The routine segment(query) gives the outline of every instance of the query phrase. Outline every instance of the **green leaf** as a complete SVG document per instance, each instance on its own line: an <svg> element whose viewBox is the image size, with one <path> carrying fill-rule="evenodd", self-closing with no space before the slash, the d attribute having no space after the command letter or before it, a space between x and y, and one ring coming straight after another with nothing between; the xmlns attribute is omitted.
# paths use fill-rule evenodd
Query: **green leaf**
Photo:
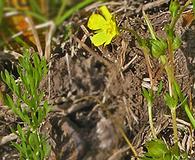
<svg viewBox="0 0 195 160"><path fill-rule="evenodd" d="M174 155L174 156L179 158L180 156L179 148L177 144L174 144L170 149L172 155Z"/></svg>
<svg viewBox="0 0 195 160"><path fill-rule="evenodd" d="M16 102L17 103L15 103L13 108L12 109L16 115L20 117L24 122L26 122L25 119L25 114L22 109L20 100L18 98Z"/></svg>
<svg viewBox="0 0 195 160"><path fill-rule="evenodd" d="M28 85L28 80L27 82L28 77L25 76L24 73L23 69L19 66L18 66L17 70L22 82L22 83L26 90L27 91L30 93L30 89Z"/></svg>
<svg viewBox="0 0 195 160"><path fill-rule="evenodd" d="M180 37L175 37L173 41L173 50L174 50L178 49L181 45L182 42Z"/></svg>
<svg viewBox="0 0 195 160"><path fill-rule="evenodd" d="M44 15L39 14L41 13L37 13L33 11L29 10L25 10L24 13L25 14L36 19L37 21L41 23L45 23L49 21L47 17Z"/></svg>
<svg viewBox="0 0 195 160"><path fill-rule="evenodd" d="M5 73L6 69L3 73L3 71L1 71L1 79L5 82L6 82L6 78Z"/></svg>
<svg viewBox="0 0 195 160"><path fill-rule="evenodd" d="M166 145L162 140L158 139L153 139L155 140L152 140L146 143L146 147L148 151L146 155L146 156L150 157L159 158L164 157L165 154L169 151Z"/></svg>
<svg viewBox="0 0 195 160"><path fill-rule="evenodd" d="M37 113L38 112L33 113L35 112L31 113L32 121L33 125L33 129L37 129L39 124L38 122Z"/></svg>
<svg viewBox="0 0 195 160"><path fill-rule="evenodd" d="M176 17L177 14L179 9L180 9L180 5L178 0L171 0L171 2L169 6L169 11L171 12L171 16L174 17Z"/></svg>
<svg viewBox="0 0 195 160"><path fill-rule="evenodd" d="M14 102L11 97L7 94L6 95L4 99L4 103L10 108L13 109L15 106Z"/></svg>
<svg viewBox="0 0 195 160"><path fill-rule="evenodd" d="M161 93L163 88L163 84L162 80L161 80L158 86L157 95L158 96L160 96Z"/></svg>
<svg viewBox="0 0 195 160"><path fill-rule="evenodd" d="M1 74L2 80L7 84L10 89L11 89L11 79L10 81L11 76L7 70L5 70L4 74L2 71Z"/></svg>
<svg viewBox="0 0 195 160"><path fill-rule="evenodd" d="M155 32L151 23L147 15L146 16L144 9L143 11L143 15L148 27L150 33L153 40L154 39L155 41L156 37Z"/></svg>
<svg viewBox="0 0 195 160"><path fill-rule="evenodd" d="M21 140L22 141L26 141L25 134L20 125L18 123L17 128L18 134Z"/></svg>
<svg viewBox="0 0 195 160"><path fill-rule="evenodd" d="M31 120L29 116L28 117L28 113L25 109L22 111L23 115L23 119L22 120L29 125L31 124Z"/></svg>
<svg viewBox="0 0 195 160"><path fill-rule="evenodd" d="M38 137L36 133L30 133L29 138L29 143L31 147L34 151L38 151L37 150L39 147L39 142Z"/></svg>
<svg viewBox="0 0 195 160"><path fill-rule="evenodd" d="M22 152L22 149L20 145L14 142L11 144L20 152Z"/></svg>
<svg viewBox="0 0 195 160"><path fill-rule="evenodd" d="M164 99L166 104L170 109L175 108L177 107L178 101L176 98L170 96L169 93L167 93L164 95Z"/></svg>
<svg viewBox="0 0 195 160"><path fill-rule="evenodd" d="M20 156L22 160L22 157L25 151L24 150L21 145L16 143L12 143L12 145L20 152Z"/></svg>
<svg viewBox="0 0 195 160"><path fill-rule="evenodd" d="M40 5L37 0L29 0L30 5L32 10L34 13L39 13L37 14L41 15L41 10Z"/></svg>
<svg viewBox="0 0 195 160"><path fill-rule="evenodd" d="M174 159L172 154L170 153L172 152L167 152L169 153L166 153L163 160L177 160L175 159ZM179 159L178 158L178 160L179 160Z"/></svg>
<svg viewBox="0 0 195 160"><path fill-rule="evenodd" d="M43 149L44 155L47 155L45 156L49 155L50 151L51 151L51 147L46 140L46 138L42 137L43 141L42 143L43 145Z"/></svg>
<svg viewBox="0 0 195 160"><path fill-rule="evenodd" d="M23 131L20 125L17 126L18 134L17 134L20 140L20 144L15 144L15 147L19 150L21 159L26 159L41 160L45 159L45 154L43 150L44 143L47 141L39 135L39 128L41 123L46 116L49 111L48 101L44 102L43 106L40 105L43 99L44 95L44 91L39 91L38 86L39 88L39 83L43 77L47 72L47 67L46 60L39 59L38 55L34 54L32 56L33 63L31 60L29 52L26 52L19 60L18 72L20 76L21 80L20 82L16 83L13 76L8 73L9 71L1 72L1 76L3 80L7 83L9 88L14 92L12 93L17 95L17 99L13 101L13 98L8 95L5 96L5 104L7 104L17 116L21 117L20 118L28 128L28 131ZM24 102L26 106L22 107L22 105ZM23 93L21 95L21 89ZM45 151L47 147L45 145ZM36 81L34 78L35 75Z"/></svg>
<svg viewBox="0 0 195 160"><path fill-rule="evenodd" d="M171 28L170 23L169 25L165 25L165 29L167 36L171 38L172 39L174 39L175 33L174 35L174 30L175 29Z"/></svg>
<svg viewBox="0 0 195 160"><path fill-rule="evenodd" d="M22 145L23 152L25 159L30 159L31 155L30 152L32 152L29 147L28 142L27 144L27 139L24 140L26 141L21 141L21 147ZM31 157L31 159L32 159L32 158Z"/></svg>
<svg viewBox="0 0 195 160"><path fill-rule="evenodd" d="M33 60L34 68L39 68L40 62L40 60L37 54L34 54L33 56Z"/></svg>
<svg viewBox="0 0 195 160"><path fill-rule="evenodd" d="M182 156L180 156L182 160L188 160L188 154L186 152L182 152L180 155Z"/></svg>
<svg viewBox="0 0 195 160"><path fill-rule="evenodd" d="M45 118L46 116L49 112L50 112L51 108L48 103L48 101L45 101L43 105L44 113Z"/></svg>
<svg viewBox="0 0 195 160"><path fill-rule="evenodd" d="M38 116L38 121L37 119L38 123L41 123L44 118L44 113L42 109L40 107L38 110L38 114L37 112Z"/></svg>
<svg viewBox="0 0 195 160"><path fill-rule="evenodd" d="M66 7L67 7L68 4L66 3L69 1L65 0L61 2L63 3L61 4L56 17L54 18L58 20L59 18L60 20L60 18L64 12ZM52 4L55 6L55 3ZM50 3L50 5L51 5L51 4ZM56 7L57 7L57 6L56 5Z"/></svg>
<svg viewBox="0 0 195 160"><path fill-rule="evenodd" d="M182 102L184 99L184 97L180 87L176 81L174 81L173 86L173 88L176 93Z"/></svg>
<svg viewBox="0 0 195 160"><path fill-rule="evenodd" d="M150 42L151 46L151 53L153 57L158 58L162 55L165 55L167 47L167 45L166 41L160 38L156 39L152 39Z"/></svg>
<svg viewBox="0 0 195 160"><path fill-rule="evenodd" d="M18 134L11 126L10 128L11 132L18 136Z"/></svg>
<svg viewBox="0 0 195 160"><path fill-rule="evenodd" d="M142 93L143 95L146 99L148 103L152 103L154 98L152 92L152 90L148 90L144 88L142 88Z"/></svg>
<svg viewBox="0 0 195 160"><path fill-rule="evenodd" d="M15 40L17 44L23 46L21 47L30 48L29 44L20 37L18 36L14 38L14 42ZM16 34L12 32L12 35Z"/></svg>
<svg viewBox="0 0 195 160"><path fill-rule="evenodd" d="M12 77L14 76L10 76L10 81L11 85L10 89L12 89L12 93L13 92L17 94L19 92L18 89L18 85L16 83L14 78Z"/></svg>

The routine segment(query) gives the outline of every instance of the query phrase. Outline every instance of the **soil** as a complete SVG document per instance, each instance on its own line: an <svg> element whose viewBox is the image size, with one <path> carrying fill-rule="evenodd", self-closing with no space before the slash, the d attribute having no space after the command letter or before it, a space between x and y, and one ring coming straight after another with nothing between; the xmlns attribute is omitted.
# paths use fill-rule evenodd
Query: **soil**
<svg viewBox="0 0 195 160"><path fill-rule="evenodd" d="M122 135L124 132L140 157L145 151L144 143L152 138L149 126L147 105L142 93L142 88L143 84L149 84L145 80L149 77L144 56L135 39L132 35L124 31L109 45L105 47L94 47L89 40L89 34L92 32L86 27L87 19L91 13L97 11L97 4L92 4L73 16L61 26L58 29L53 39L52 59L49 63L49 71L47 76L43 81L40 88L45 91L46 97L49 101L52 107L52 111L42 126L41 130L49 135L52 148L52 152L49 158L51 160L119 160L134 159L132 153ZM195 61L194 57L195 45L194 41L195 37L195 26L194 22L188 26L182 26L183 19L181 19L177 25L176 31L182 38L183 43L181 48L175 53L175 74L180 85L183 91L194 98L193 82L195 75ZM151 1L129 1L115 1L107 3L108 8L115 14L117 23L119 27L132 28L144 37L148 37L147 27L144 21L140 10L142 6ZM169 108L164 104L163 96L159 96L155 100L153 111L153 118L158 137L165 139L168 145L173 145L173 133ZM179 140L180 148L187 151L190 159L195 158L195 147L194 134L184 110L180 107L178 110L178 121ZM154 26L154 28L158 35L165 35L163 28L165 23L169 23L168 3L147 9L147 13ZM15 126L18 120L8 113L6 109L0 111L0 134L2 137L10 134L10 126ZM157 60L151 60L153 75L157 77L156 86L161 80L164 84L162 94L168 90L167 78L161 68ZM9 143L0 146L0 159L5 160L18 159L18 154ZM64 28L68 25L73 26L70 37L66 38L66 31Z"/></svg>

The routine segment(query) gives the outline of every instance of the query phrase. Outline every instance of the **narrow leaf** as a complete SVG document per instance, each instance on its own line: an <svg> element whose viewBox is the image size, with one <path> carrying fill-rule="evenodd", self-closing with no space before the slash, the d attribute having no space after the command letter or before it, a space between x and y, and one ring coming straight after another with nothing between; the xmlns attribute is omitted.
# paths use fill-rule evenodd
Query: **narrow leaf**
<svg viewBox="0 0 195 160"><path fill-rule="evenodd" d="M0 25L1 25L3 17L3 12L5 1L6 0L0 0Z"/></svg>

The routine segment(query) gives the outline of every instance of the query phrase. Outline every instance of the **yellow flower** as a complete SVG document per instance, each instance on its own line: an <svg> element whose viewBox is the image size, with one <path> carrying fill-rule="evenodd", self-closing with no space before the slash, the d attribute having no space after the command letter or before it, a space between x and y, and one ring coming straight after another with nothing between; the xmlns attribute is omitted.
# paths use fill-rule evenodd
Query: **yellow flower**
<svg viewBox="0 0 195 160"><path fill-rule="evenodd" d="M95 31L96 34L91 37L90 38L92 42L95 46L99 46L103 44L105 46L111 43L111 41L117 34L118 36L118 29L115 20L109 11L106 6L103 6L99 8L100 12L103 15L97 14L92 14L89 18L87 26L92 30L96 30Z"/></svg>

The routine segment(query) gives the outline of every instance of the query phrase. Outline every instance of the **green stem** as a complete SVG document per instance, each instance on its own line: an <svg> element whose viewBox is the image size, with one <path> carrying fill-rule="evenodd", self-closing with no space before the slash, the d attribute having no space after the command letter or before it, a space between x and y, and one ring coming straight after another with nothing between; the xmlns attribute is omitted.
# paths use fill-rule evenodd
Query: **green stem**
<svg viewBox="0 0 195 160"><path fill-rule="evenodd" d="M131 150L133 154L137 159L138 160L139 160L138 155L135 149L132 144L129 140L121 127L119 126L118 128L120 133L121 133L123 137L129 146L129 147Z"/></svg>
<svg viewBox="0 0 195 160"><path fill-rule="evenodd" d="M180 17L180 16L183 12L189 5L192 1L193 0L188 0L185 4L179 11L179 12L172 20L170 26L172 29L176 26L175 25Z"/></svg>
<svg viewBox="0 0 195 160"><path fill-rule="evenodd" d="M174 139L174 143L177 144L178 142L178 133L177 128L176 115L176 108L172 108L171 111L172 119L173 129Z"/></svg>
<svg viewBox="0 0 195 160"><path fill-rule="evenodd" d="M153 87L153 82L152 73L149 63L149 51L147 47L148 46L144 46L146 45L142 43L143 41L141 37L133 30L132 29L122 28L122 29L131 33L134 35L140 45L145 57L146 61L147 68L148 70L149 76L151 83L152 89ZM149 123L151 131L153 137L155 138L157 137L155 131L153 123L152 112L152 101L148 101L148 109Z"/></svg>
<svg viewBox="0 0 195 160"><path fill-rule="evenodd" d="M173 91L174 76L174 72L173 67L171 64L168 64L168 60L166 56L164 55L162 56L160 56L161 63L165 66L165 70L167 74L169 86L169 93L172 98L172 96L176 97L177 96L172 94L176 94ZM172 120L173 127L174 141L176 144L178 141L178 133L177 129L176 114L176 108L172 108L171 110ZM169 50L169 54L173 54L171 49L167 49ZM168 45L168 48L172 48L172 47L171 43L169 47Z"/></svg>
<svg viewBox="0 0 195 160"><path fill-rule="evenodd" d="M177 22L181 15L184 11L189 5L192 1L193 0L188 0L185 4L179 11L179 12L172 20L170 25L171 29L175 29L174 28ZM195 127L195 120L191 112L187 103L186 101L182 106L183 106L186 113L193 127L194 129ZM173 52L172 47L169 46L172 46L169 40L171 39L168 39L168 43L170 58L170 59L173 63L173 54L172 54ZM180 97L180 99L182 98L183 100L183 97ZM168 75L169 70L167 73Z"/></svg>
<svg viewBox="0 0 195 160"><path fill-rule="evenodd" d="M168 78L169 88L169 92L170 96L173 96L173 88L172 90L173 86L174 79L174 75L173 71L174 73L173 66L169 64L168 65L168 60L166 56L165 55L161 55L163 56L160 56L160 58L162 65L164 65L166 73Z"/></svg>
<svg viewBox="0 0 195 160"><path fill-rule="evenodd" d="M152 102L148 102L148 109L149 121L151 132L153 137L156 138L157 138L154 127L153 123L152 112L152 105L153 107Z"/></svg>
<svg viewBox="0 0 195 160"><path fill-rule="evenodd" d="M168 49L169 59L170 65L172 69L172 73L174 74L174 55L173 44L172 46L173 42L172 38L168 36L167 39Z"/></svg>
<svg viewBox="0 0 195 160"><path fill-rule="evenodd" d="M171 96L173 95L172 88L174 80L174 76L173 72L174 72L173 68L168 64L167 63L167 57L163 55L163 56L160 57L161 63L165 66L165 70L167 74L169 86L169 92ZM195 120L191 112L187 103L188 102L185 102L181 105L183 106L186 113L193 127L194 129L195 127ZM184 97L179 95L180 100L183 100L184 98Z"/></svg>

